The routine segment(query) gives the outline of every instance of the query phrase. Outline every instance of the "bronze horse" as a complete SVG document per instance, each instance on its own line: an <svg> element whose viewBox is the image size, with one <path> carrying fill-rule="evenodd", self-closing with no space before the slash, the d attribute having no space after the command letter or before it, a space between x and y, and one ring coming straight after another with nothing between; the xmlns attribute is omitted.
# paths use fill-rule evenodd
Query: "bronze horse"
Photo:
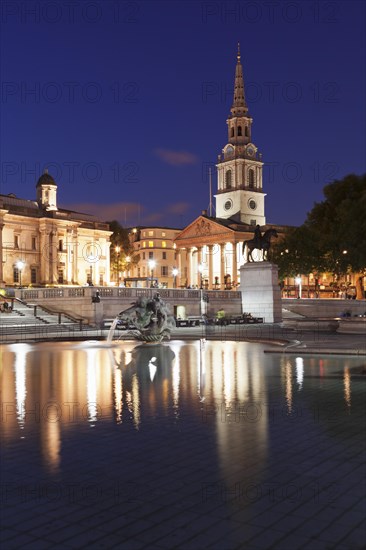
<svg viewBox="0 0 366 550"><path fill-rule="evenodd" d="M245 247L247 247L247 252L246 261L254 262L252 255L253 250L257 249L263 251L263 261L268 261L268 254L271 244L271 238L273 237L278 238L278 232L272 228L265 231L263 235L258 239L254 238L250 240L244 241L242 249L243 255L245 258ZM258 240L260 241L258 244Z"/></svg>

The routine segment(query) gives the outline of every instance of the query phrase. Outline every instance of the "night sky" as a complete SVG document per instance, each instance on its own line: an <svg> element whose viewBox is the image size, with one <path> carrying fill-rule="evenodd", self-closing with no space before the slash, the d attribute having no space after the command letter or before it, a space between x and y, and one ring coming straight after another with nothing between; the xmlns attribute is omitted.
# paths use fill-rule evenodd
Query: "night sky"
<svg viewBox="0 0 366 550"><path fill-rule="evenodd" d="M365 3L361 1L252 1L232 2L210 1L111 1L107 0L51 1L3 1L1 5L1 172L0 192L35 200L35 182L46 166L58 183L58 206L93 213L105 220L117 219L128 226L149 224L182 227L193 221L209 203L207 167L214 164L227 140L226 121L232 101L237 42L240 41L248 107L253 120L252 139L263 154L267 223L300 225L315 202L321 200L324 184L352 173L365 173ZM212 187L216 189L215 173Z"/></svg>

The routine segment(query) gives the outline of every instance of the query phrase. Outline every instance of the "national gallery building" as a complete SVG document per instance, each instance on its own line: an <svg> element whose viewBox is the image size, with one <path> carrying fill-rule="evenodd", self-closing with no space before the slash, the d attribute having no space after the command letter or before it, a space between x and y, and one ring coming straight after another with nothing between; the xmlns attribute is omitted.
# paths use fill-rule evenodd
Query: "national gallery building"
<svg viewBox="0 0 366 550"><path fill-rule="evenodd" d="M90 215L63 209L57 207L57 184L49 173L43 173L36 184L36 201L17 198L14 194L0 196L0 285L45 285L70 284L81 285L85 284L104 285L110 282L110 235L109 226Z"/></svg>

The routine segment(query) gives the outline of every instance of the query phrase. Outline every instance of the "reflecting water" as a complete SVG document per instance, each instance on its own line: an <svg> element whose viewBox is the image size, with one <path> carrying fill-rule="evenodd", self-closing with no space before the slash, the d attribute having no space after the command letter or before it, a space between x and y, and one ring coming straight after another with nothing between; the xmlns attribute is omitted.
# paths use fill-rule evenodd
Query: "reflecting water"
<svg viewBox="0 0 366 550"><path fill-rule="evenodd" d="M352 408L352 393L358 389L360 375L355 371L356 381L350 372L363 362L356 358L326 358L265 355L261 345L230 342L209 342L202 340L192 343L174 342L167 345L138 345L126 342L110 348L96 342L77 344L18 344L3 346L1 372L2 410L4 420L1 425L2 436L6 439L23 439L38 431L42 450L48 464L59 466L62 433L96 427L100 423L126 424L137 431L143 423L162 417L176 423L184 415L192 415L198 422L215 420L218 450L224 448L231 433L227 428L229 424L247 421L252 414L256 442L260 441L263 457L268 437L268 420L276 411L290 416L309 391L319 387L344 414ZM307 403L316 415L314 403Z"/></svg>
<svg viewBox="0 0 366 550"><path fill-rule="evenodd" d="M142 464L139 471L154 492L154 478L164 472L181 492L196 471L198 487L192 485L192 494L198 494L198 505L211 505L213 481L220 502L232 506L234 501L243 504L238 512L247 520L247 507L255 508L257 503L253 495L271 479L279 465L301 480L302 472L299 457L308 450L308 436L325 438L326 446L336 446L337 457L346 456L352 436L358 441L362 416L364 377L361 372L365 360L355 357L289 356L263 353L264 346L240 342L212 342L202 340L193 342L174 341L168 344L148 346L125 342L109 347L97 342L71 343L18 344L2 346L0 357L1 425L2 452L8 460L9 471L22 480L31 470L33 479L78 480L95 476L104 483L137 478L136 464ZM186 482L177 483L180 472L186 472ZM300 454L295 465L291 457L295 449ZM205 482L210 489L208 493L199 493ZM306 458L306 472L312 459ZM151 475L146 479L146 467Z"/></svg>

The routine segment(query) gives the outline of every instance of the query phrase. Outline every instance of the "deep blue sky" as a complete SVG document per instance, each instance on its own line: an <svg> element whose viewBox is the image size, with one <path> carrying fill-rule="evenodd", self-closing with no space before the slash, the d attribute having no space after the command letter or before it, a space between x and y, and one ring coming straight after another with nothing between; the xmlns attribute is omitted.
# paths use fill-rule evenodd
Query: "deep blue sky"
<svg viewBox="0 0 366 550"><path fill-rule="evenodd" d="M265 162L264 187L267 193L266 212L267 222L300 225L316 200L321 200L323 185L351 173L362 174L365 170L365 4L360 1L247 1L239 2L203 1L131 1L87 0L74 3L4 0L1 5L1 170L0 192L35 199L35 182L46 165L58 181L58 205L93 212L105 219L117 218L128 224L187 225L208 206L207 164L215 162L227 140L226 119L231 107L237 44L240 40L249 111L254 119L252 138L262 153Z"/></svg>

